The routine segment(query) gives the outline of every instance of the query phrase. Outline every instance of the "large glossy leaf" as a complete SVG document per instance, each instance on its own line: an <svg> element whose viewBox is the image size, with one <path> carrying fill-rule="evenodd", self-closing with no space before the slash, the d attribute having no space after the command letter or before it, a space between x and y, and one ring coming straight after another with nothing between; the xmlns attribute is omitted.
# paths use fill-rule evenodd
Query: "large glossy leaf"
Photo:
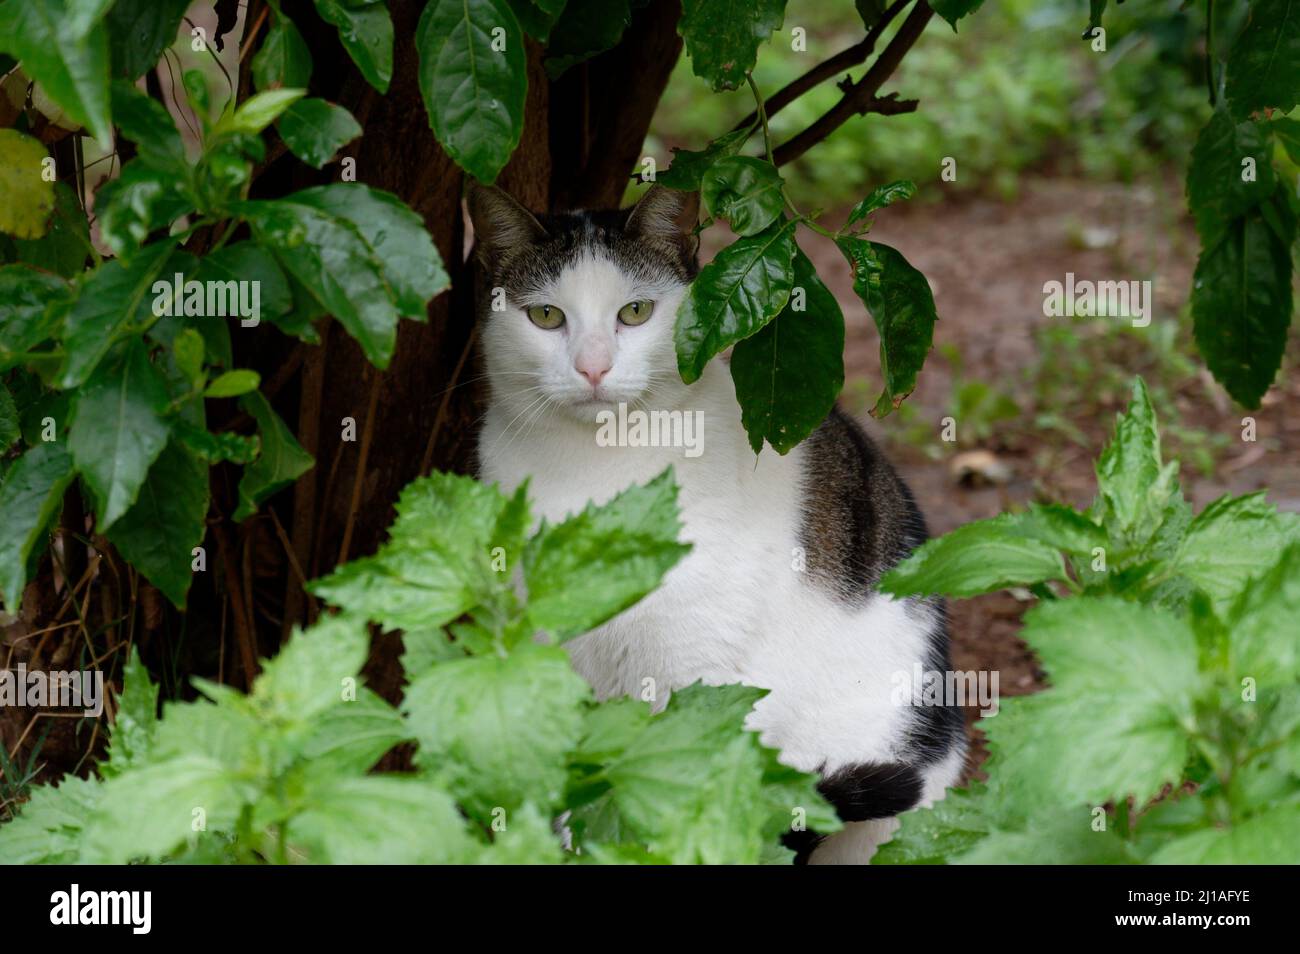
<svg viewBox="0 0 1300 954"><path fill-rule="evenodd" d="M176 40L182 19L192 0L116 0L106 18L105 23L108 33L113 74L134 80L153 68L166 48Z"/></svg>
<svg viewBox="0 0 1300 954"><path fill-rule="evenodd" d="M712 215L729 219L732 231L744 236L756 234L771 224L782 214L785 203L783 191L784 183L779 173L771 163L755 157L734 156L717 160L701 177L701 196L708 210Z"/></svg>
<svg viewBox="0 0 1300 954"><path fill-rule="evenodd" d="M675 340L679 370L684 381L690 383L699 378L710 359L734 343L755 333L785 308L793 283L794 234L796 223L793 219L775 222L762 232L739 240L722 250L700 271L679 311L675 331Z"/></svg>
<svg viewBox="0 0 1300 954"><path fill-rule="evenodd" d="M332 159L341 147L361 135L362 129L347 109L313 97L294 103L279 119L276 129L294 154L313 167L320 168Z"/></svg>
<svg viewBox="0 0 1300 954"><path fill-rule="evenodd" d="M733 0L684 0L682 17L678 27L696 75L710 82L714 90L735 89L744 83L746 74L752 69L756 61L758 47L782 24L786 0L753 0L739 4Z"/></svg>
<svg viewBox="0 0 1300 954"><path fill-rule="evenodd" d="M754 452L760 451L765 438L780 454L788 452L816 428L830 411L844 382L844 320L836 299L819 279L810 260L798 250L793 261L794 281L790 299L784 311L755 334L736 344L731 361L731 370L742 411L742 421Z"/></svg>
<svg viewBox="0 0 1300 954"><path fill-rule="evenodd" d="M315 6L321 18L337 28L340 41L366 80L381 93L387 92L393 69L393 26L387 7L383 2L357 3L350 0L315 0Z"/></svg>
<svg viewBox="0 0 1300 954"><path fill-rule="evenodd" d="M465 170L486 184L494 181L516 147L522 134L526 88L526 64L522 31L504 0L430 0L420 18L415 39L419 54L419 84L433 132L444 149Z"/></svg>

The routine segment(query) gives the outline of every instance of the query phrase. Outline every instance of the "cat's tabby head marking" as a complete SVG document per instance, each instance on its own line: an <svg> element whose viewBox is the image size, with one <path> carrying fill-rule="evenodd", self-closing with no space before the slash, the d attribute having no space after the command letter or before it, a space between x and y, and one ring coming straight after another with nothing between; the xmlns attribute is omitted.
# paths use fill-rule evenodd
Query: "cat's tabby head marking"
<svg viewBox="0 0 1300 954"><path fill-rule="evenodd" d="M494 401L524 410L535 402L564 408L581 420L592 420L596 411L624 402L644 401L660 406L674 406L685 391L676 369L673 331L678 307L697 270L694 196L654 186L632 209L535 216L500 189L474 185L467 196L479 261L487 275L490 290L480 319L486 363Z"/></svg>

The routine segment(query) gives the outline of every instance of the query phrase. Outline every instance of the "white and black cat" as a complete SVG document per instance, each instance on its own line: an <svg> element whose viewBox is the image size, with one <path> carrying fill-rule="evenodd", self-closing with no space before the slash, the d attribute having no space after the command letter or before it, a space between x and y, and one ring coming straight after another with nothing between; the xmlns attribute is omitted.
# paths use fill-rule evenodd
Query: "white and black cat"
<svg viewBox="0 0 1300 954"><path fill-rule="evenodd" d="M650 678L662 705L668 692L700 680L710 684L744 683L772 690L755 707L747 723L794 768L822 773L822 790L848 824L826 840L814 834L787 838L804 862L864 862L893 831L899 811L938 799L963 771L965 740L960 709L898 704L898 673L950 670L945 615L940 603L883 596L874 588L882 574L927 538L924 521L905 485L855 422L836 409L809 439L783 457L766 447L756 458L747 441L732 383L722 360L714 360L690 387L678 376L673 330L679 306L697 270L694 216L679 193L655 187L631 210L534 216L500 190L474 186L468 199L480 262L505 308L485 307L479 319L490 397L479 444L480 475L510 491L530 477L530 494L540 514L554 521L675 467L684 531L693 548L656 591L606 624L568 643L574 665L601 698L640 693ZM701 452L691 457L680 447L599 447L596 414L622 402L631 407L704 413Z"/></svg>

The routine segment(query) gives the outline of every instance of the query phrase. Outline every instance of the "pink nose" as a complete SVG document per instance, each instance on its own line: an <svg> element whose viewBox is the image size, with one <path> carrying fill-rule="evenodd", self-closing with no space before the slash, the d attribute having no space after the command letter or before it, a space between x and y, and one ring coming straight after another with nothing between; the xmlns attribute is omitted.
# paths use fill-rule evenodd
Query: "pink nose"
<svg viewBox="0 0 1300 954"><path fill-rule="evenodd" d="M580 361L575 364L575 369L588 380L593 387L599 385L601 381L610 369L609 363L601 362L588 362Z"/></svg>

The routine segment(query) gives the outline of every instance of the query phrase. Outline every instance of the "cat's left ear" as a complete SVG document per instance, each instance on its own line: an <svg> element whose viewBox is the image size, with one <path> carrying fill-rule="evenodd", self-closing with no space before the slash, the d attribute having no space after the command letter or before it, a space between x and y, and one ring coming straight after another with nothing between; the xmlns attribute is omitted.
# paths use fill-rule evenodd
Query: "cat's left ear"
<svg viewBox="0 0 1300 954"><path fill-rule="evenodd" d="M669 242L683 246L689 255L694 256L698 246L698 236L693 232L698 220L699 206L699 192L687 192L654 185L643 195L630 212L624 231L629 235Z"/></svg>

